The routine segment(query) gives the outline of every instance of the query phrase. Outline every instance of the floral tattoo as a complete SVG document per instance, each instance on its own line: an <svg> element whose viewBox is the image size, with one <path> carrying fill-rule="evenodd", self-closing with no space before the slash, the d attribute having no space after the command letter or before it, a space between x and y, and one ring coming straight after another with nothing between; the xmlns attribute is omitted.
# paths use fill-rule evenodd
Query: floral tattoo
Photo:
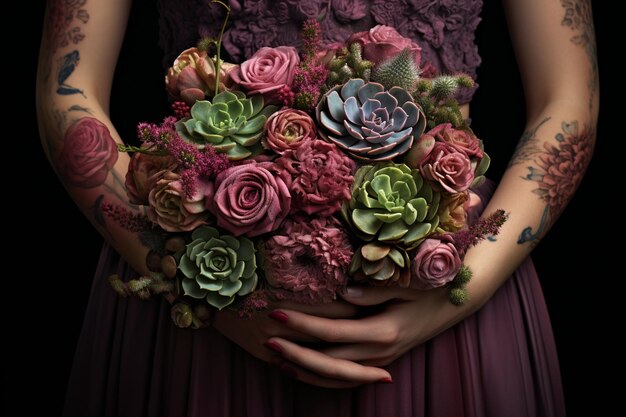
<svg viewBox="0 0 626 417"><path fill-rule="evenodd" d="M508 165L510 167L531 160L534 155L543 151L536 136L538 130L547 122L552 118L550 117L546 117L535 127L524 132L521 137L514 153Z"/></svg>
<svg viewBox="0 0 626 417"><path fill-rule="evenodd" d="M84 7L88 0L57 0L51 2L49 12L49 34L51 43L52 53L60 48L65 47L71 44L77 45L86 37L82 30L81 23L86 24L89 19L89 15L87 11Z"/></svg>
<svg viewBox="0 0 626 417"><path fill-rule="evenodd" d="M105 124L92 117L86 117L79 120L67 129L63 143L58 165L59 171L66 184L81 188L93 188L104 184L109 173L118 159L117 145Z"/></svg>
<svg viewBox="0 0 626 417"><path fill-rule="evenodd" d="M564 209L578 187L589 164L593 153L593 132L590 126L584 126L580 128L578 121L562 122L562 131L555 136L557 144L544 143L544 149L536 157L536 166L529 166L527 175L523 179L536 182L539 187L533 190L546 204L540 223L534 232L531 226L525 228L520 235L517 243L533 242L533 247L537 244L545 229L554 222Z"/></svg>
<svg viewBox="0 0 626 417"><path fill-rule="evenodd" d="M575 35L571 38L571 42L584 48L589 58L591 68L589 77L588 86L590 96L589 107L592 108L594 97L598 90L599 86L599 82L597 56L597 48L596 44L591 1L587 0L561 0L562 7L566 10L561 24L575 31Z"/></svg>

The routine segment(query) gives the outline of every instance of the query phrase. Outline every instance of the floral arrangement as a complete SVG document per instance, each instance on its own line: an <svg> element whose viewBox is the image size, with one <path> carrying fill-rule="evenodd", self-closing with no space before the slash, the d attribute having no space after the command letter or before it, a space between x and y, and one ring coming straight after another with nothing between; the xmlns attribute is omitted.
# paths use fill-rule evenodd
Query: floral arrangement
<svg viewBox="0 0 626 417"><path fill-rule="evenodd" d="M466 300L471 271L462 262L465 251L485 237L497 234L507 216L500 210L468 227L470 188L481 184L490 161L482 144L465 121L453 96L458 88L473 86L472 78L461 74L424 78L419 45L387 25L353 34L343 46L321 47L319 23L311 19L303 26L301 50L289 46L263 47L239 66L225 62L220 57L221 39L206 39L181 53L165 77L174 115L157 124L141 123L138 128L141 147L121 146L120 151L133 153L125 183L130 202L145 207L147 216L137 215L103 201L103 213L155 243L146 263L153 274L126 282L113 275L110 282L119 293L144 298L163 293L172 303L172 319L181 327L209 325L212 308L237 308L243 316L265 308L271 300L294 300L308 304L333 301L351 281L374 285L391 285L426 290L447 285L451 303L459 305Z"/></svg>

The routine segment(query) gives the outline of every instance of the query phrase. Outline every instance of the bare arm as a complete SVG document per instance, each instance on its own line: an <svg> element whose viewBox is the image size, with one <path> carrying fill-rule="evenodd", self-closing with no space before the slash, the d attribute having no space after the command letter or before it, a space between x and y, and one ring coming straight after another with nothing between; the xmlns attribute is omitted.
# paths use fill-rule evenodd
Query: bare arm
<svg viewBox="0 0 626 417"><path fill-rule="evenodd" d="M326 355L312 364L311 353L308 349L279 338L271 338L271 342L277 344L296 370L305 367L323 372L339 369L351 360L377 367L388 364L413 347L431 338L479 309L506 280L528 255L557 219L575 192L588 166L595 141L595 127L599 105L598 78L593 27L589 0L504 0L525 89L528 115L527 128L503 178L485 211L486 216L499 208L511 214L495 242L485 241L468 251L465 260L475 274L468 287L471 299L459 308L448 303L445 288L423 292L396 288L361 288L343 297L354 304L371 305L393 300L381 313L358 320L334 320L312 317L296 311L284 310L286 327L329 341L342 343L325 350Z"/></svg>
<svg viewBox="0 0 626 417"><path fill-rule="evenodd" d="M470 251L466 259L475 271L478 278L473 285L474 289L485 301L504 281L537 244L558 218L578 187L592 156L599 103L599 86L595 40L590 2L586 0L505 0L506 11L524 85L527 108L527 127L510 162L509 167L485 212L490 213L498 207L512 213L496 243L486 242Z"/></svg>
<svg viewBox="0 0 626 417"><path fill-rule="evenodd" d="M105 202L116 204L134 211L136 207L129 204L123 184L128 165L128 156L117 152L115 143L123 143L109 118L109 99L113 75L125 29L131 0L48 0L37 78L37 111L41 139L48 158L75 202L99 231L128 262L140 273L147 273L145 260L149 248L140 242L139 235L123 229L114 221L103 214L101 204Z"/></svg>

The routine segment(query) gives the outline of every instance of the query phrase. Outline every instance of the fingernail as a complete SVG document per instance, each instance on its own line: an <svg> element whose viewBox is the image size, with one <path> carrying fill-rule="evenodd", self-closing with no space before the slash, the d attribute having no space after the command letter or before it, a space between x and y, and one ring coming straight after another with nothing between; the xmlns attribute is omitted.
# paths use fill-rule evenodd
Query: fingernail
<svg viewBox="0 0 626 417"><path fill-rule="evenodd" d="M286 313L276 310L278 311L274 311L269 314L269 317L281 323L285 323L288 321L288 317Z"/></svg>
<svg viewBox="0 0 626 417"><path fill-rule="evenodd" d="M392 383L393 381L391 377L387 377L383 378L377 381L380 383Z"/></svg>
<svg viewBox="0 0 626 417"><path fill-rule="evenodd" d="M297 373L294 369L287 365L283 365L285 364L281 365L279 369L285 374L295 379L296 377L297 379Z"/></svg>
<svg viewBox="0 0 626 417"><path fill-rule="evenodd" d="M347 287L346 292L347 290L347 294L349 297L353 297L355 298L364 296L363 295L363 289L358 287Z"/></svg>
<svg viewBox="0 0 626 417"><path fill-rule="evenodd" d="M277 343L273 341L267 341L264 343L265 347L266 347L276 352L281 353L283 352L283 350L282 346Z"/></svg>

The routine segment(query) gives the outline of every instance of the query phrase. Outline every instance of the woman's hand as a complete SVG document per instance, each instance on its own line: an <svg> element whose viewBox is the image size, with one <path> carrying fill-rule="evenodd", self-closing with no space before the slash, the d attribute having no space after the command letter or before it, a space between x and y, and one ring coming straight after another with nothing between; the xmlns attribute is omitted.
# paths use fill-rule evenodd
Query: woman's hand
<svg viewBox="0 0 626 417"><path fill-rule="evenodd" d="M333 344L318 352L277 335L268 341L278 346L281 351L281 355L298 374L301 369L312 370L323 375L333 375L333 370L338 370L357 362L366 366L384 366L389 364L412 348L426 341L455 324L473 312L478 305L469 302L459 308L449 303L446 288L427 291L408 290L400 288L362 287L352 287L344 298L352 304L364 306L385 304L378 313L362 318L334 318L312 317L299 311L282 309L278 311L284 322L283 326L293 331L312 336ZM363 383L361 374L355 372L351 381L355 383Z"/></svg>
<svg viewBox="0 0 626 417"><path fill-rule="evenodd" d="M320 338L305 331L301 331L285 324L289 319L283 311L296 315L304 330L309 326L308 321L324 320L331 323L336 320L348 320L357 316L358 307L343 301L336 301L332 303L310 306L284 302L275 304L271 313L259 313L250 319L241 319L236 312L226 309L217 313L212 325L226 337L257 358L275 365L294 378L313 385L331 388L347 388L370 382L391 382L390 375L386 370L362 365L350 361L342 360L339 367L328 367L329 362L335 364L335 359L319 351L302 346L321 342ZM287 364L282 354L282 346L290 346L286 353L301 349L307 352L306 357L299 362L299 366ZM273 341L279 340L280 344Z"/></svg>

